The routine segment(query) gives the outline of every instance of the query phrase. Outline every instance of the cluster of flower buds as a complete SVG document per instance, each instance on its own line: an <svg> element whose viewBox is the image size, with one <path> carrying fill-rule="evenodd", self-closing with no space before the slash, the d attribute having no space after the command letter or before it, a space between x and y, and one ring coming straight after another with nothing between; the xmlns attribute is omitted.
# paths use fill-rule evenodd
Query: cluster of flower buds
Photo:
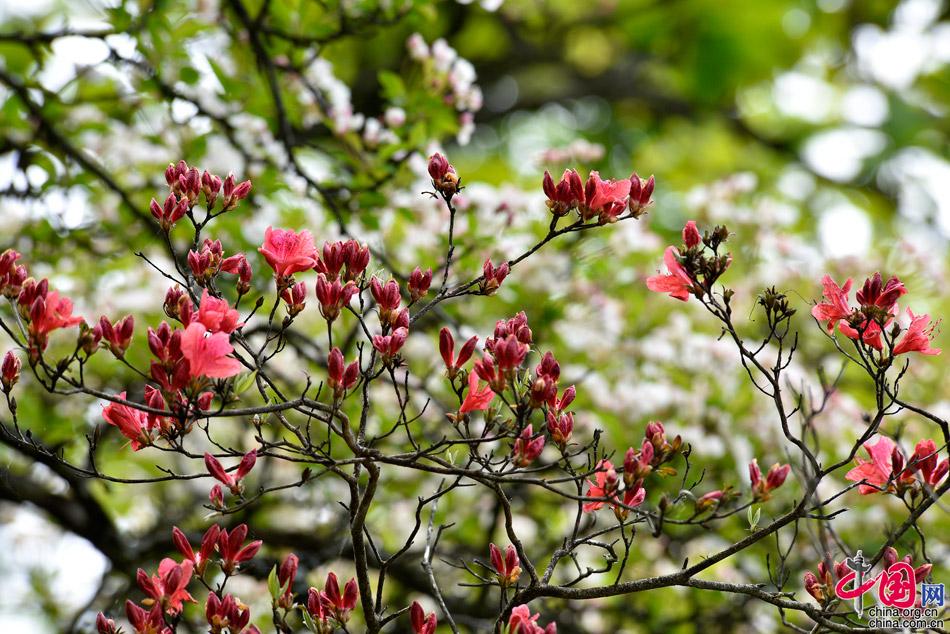
<svg viewBox="0 0 950 634"><path fill-rule="evenodd" d="M513 608L509 620L507 627L507 634L556 634L557 630L556 623L549 623L546 627L541 627L537 622L541 616L538 614L532 615L527 605L522 604Z"/></svg>
<svg viewBox="0 0 950 634"><path fill-rule="evenodd" d="M152 198L150 202L149 209L152 215L159 223L163 231L168 232L182 218L186 215L190 208L189 200L186 197L178 198L175 193L170 193L166 198L162 205L156 199Z"/></svg>
<svg viewBox="0 0 950 634"><path fill-rule="evenodd" d="M726 492L718 489L709 492L695 499L695 512L699 514L718 507L719 505L726 496Z"/></svg>
<svg viewBox="0 0 950 634"><path fill-rule="evenodd" d="M291 319L303 311L306 305L306 283L302 281L288 286L282 291L281 296L285 303L288 315Z"/></svg>
<svg viewBox="0 0 950 634"><path fill-rule="evenodd" d="M428 158L428 172L431 178L433 187L444 200L449 201L462 189L461 180L454 168L448 161L445 156L440 153L436 153Z"/></svg>
<svg viewBox="0 0 950 634"><path fill-rule="evenodd" d="M21 368L21 362L17 356L11 351L7 351L4 355L2 362L0 362L0 385L5 393L9 394L13 388L19 381Z"/></svg>
<svg viewBox="0 0 950 634"><path fill-rule="evenodd" d="M249 195L252 185L249 179L238 184L233 174L229 173L227 177L223 179L206 171L202 173L195 167L189 167L185 161L181 160L176 164L169 164L165 171L165 180L173 194L180 197L187 202L187 206L191 208L198 203L200 194L204 194L207 211L212 211L220 194L222 201L220 214L235 209L239 202Z"/></svg>
<svg viewBox="0 0 950 634"><path fill-rule="evenodd" d="M672 297L686 302L691 294L699 298L710 293L715 283L728 268L732 260L730 253L722 254L718 251L730 234L724 226L716 226L712 232L701 235L693 221L688 221L682 232L683 244L679 249L673 246L668 246L664 253L664 261L669 273L649 277L646 282L649 289L656 292L667 293Z"/></svg>
<svg viewBox="0 0 950 634"><path fill-rule="evenodd" d="M616 222L628 209L632 217L640 217L650 204L655 184L654 176L644 181L634 172L629 179L611 180L602 179L597 171L592 171L584 185L576 169L567 169L563 174L559 182L555 183L549 172L545 172L542 184L543 190L548 199L547 205L554 217L562 217L574 210L578 211L580 218L586 222L595 218L602 224Z"/></svg>
<svg viewBox="0 0 950 634"><path fill-rule="evenodd" d="M19 294L22 286L28 275L27 270L25 266L16 264L16 261L21 257L20 253L11 249L8 249L0 255L0 294L9 299L16 298Z"/></svg>
<svg viewBox="0 0 950 634"><path fill-rule="evenodd" d="M408 329L405 327L398 327L389 334L383 335L381 334L373 336L371 342L376 351L380 353L385 363L394 363L408 336Z"/></svg>
<svg viewBox="0 0 950 634"><path fill-rule="evenodd" d="M184 556L180 564L169 558L162 559L154 576L141 569L137 570L136 581L146 597L142 602L143 608L130 601L126 601L126 616L136 634L172 634L167 618L171 619L172 626L177 623L185 602L196 602L187 589L195 573L203 578L209 565L217 552L222 570L229 576L236 573L239 565L252 559L261 548L261 540L244 545L248 530L246 525L241 524L229 532L214 524L204 533L199 552L195 553L186 535L177 527L173 528L172 539L176 549ZM212 634L261 634L257 628L250 624L250 609L230 594L219 597L220 590L208 594L205 606L205 615ZM120 634L115 622L100 612L95 620L98 634Z"/></svg>
<svg viewBox="0 0 950 634"><path fill-rule="evenodd" d="M844 562L839 562L835 561L833 564L833 573L823 560L817 565L818 575L809 570L805 572L803 580L805 590L822 605L835 598L834 590L835 582L848 574L850 570Z"/></svg>
<svg viewBox="0 0 950 634"><path fill-rule="evenodd" d="M249 608L230 594L226 594L221 600L216 593L212 592L208 596L205 608L205 616L210 629L210 634L224 634L224 632L238 634L261 634L257 627L249 624L251 614Z"/></svg>
<svg viewBox="0 0 950 634"><path fill-rule="evenodd" d="M449 379L452 380L457 376L461 369L471 357L475 349L479 337L473 336L466 341L460 349L457 358L455 355L455 340L448 328L443 327L440 332L439 341L439 347L441 356L445 364Z"/></svg>
<svg viewBox="0 0 950 634"><path fill-rule="evenodd" d="M657 469L667 462L671 461L676 455L680 453L683 447L683 442L681 437L678 433L671 441L667 438L663 424L658 421L652 421L646 425L645 436L645 441L649 441L652 446L653 452L652 459L648 462L662 475L675 475L675 471L671 470Z"/></svg>
<svg viewBox="0 0 950 634"><path fill-rule="evenodd" d="M134 330L134 319L131 314L113 324L106 316L102 316L94 329L96 332L94 336L96 340L101 338L106 345L117 358L123 358L125 353L130 345Z"/></svg>
<svg viewBox="0 0 950 634"><path fill-rule="evenodd" d="M187 256L187 262L197 284L201 286L208 286L219 272L233 274L238 276L238 291L241 295L249 290L252 272L244 254L237 254L224 258L222 243L218 240L205 239L199 251L190 250Z"/></svg>
<svg viewBox="0 0 950 634"><path fill-rule="evenodd" d="M489 547L491 564L499 584L503 588L514 586L517 582L521 574L520 559L514 546L510 544L507 547L504 554L493 542Z"/></svg>
<svg viewBox="0 0 950 634"><path fill-rule="evenodd" d="M524 361L532 341L532 333L528 325L525 313L521 312L510 320L499 320L496 324L494 335L486 340L487 354L475 364L475 371L481 379L486 381L496 393L502 393Z"/></svg>
<svg viewBox="0 0 950 634"><path fill-rule="evenodd" d="M826 275L822 280L824 301L815 305L811 313L818 321L823 322L829 333L833 332L836 326L842 334L854 341L856 346L866 346L869 353L872 349L882 353L880 359L867 355L881 365L889 365L896 355L914 352L926 355L937 355L942 351L930 345L934 335L934 327L928 314L916 314L908 307L906 314L906 325L902 326L895 318L898 312L897 300L908 291L897 277L892 277L885 283L880 273L874 273L856 294L858 307L851 307L849 294L853 283L849 278L841 288L831 277Z"/></svg>
<svg viewBox="0 0 950 634"><path fill-rule="evenodd" d="M360 365L358 359L347 365L339 348L334 347L328 356L328 385L333 390L335 400L340 400L346 391L351 389L355 385L358 380L360 371Z"/></svg>
<svg viewBox="0 0 950 634"><path fill-rule="evenodd" d="M545 439L544 435L540 433L535 436L532 424L528 424L522 431L516 439L513 446L513 456L515 464L522 467L527 467L539 457L543 450L545 443Z"/></svg>
<svg viewBox="0 0 950 634"><path fill-rule="evenodd" d="M913 563L913 558L911 554L907 554L901 559L897 550L890 545L885 549L882 557L885 567L889 567L899 562L906 564L913 569L914 579L915 585L924 581L931 572L933 566L929 563L925 563L915 567Z"/></svg>
<svg viewBox="0 0 950 634"><path fill-rule="evenodd" d="M256 450L251 450L245 454L236 469L234 475L229 474L215 457L209 453L204 453L204 460L208 473L215 479L228 488L231 493L235 495L240 495L243 491L243 480L253 468L257 459L257 454Z"/></svg>
<svg viewBox="0 0 950 634"><path fill-rule="evenodd" d="M506 261L495 267L490 259L486 259L483 265L483 272L480 284L480 291L485 295L492 295L499 289L510 270L509 264Z"/></svg>
<svg viewBox="0 0 950 634"><path fill-rule="evenodd" d="M432 269L427 269L424 273L420 267L416 267L411 273L408 282L408 286L411 302L415 302L428 294L432 279Z"/></svg>
<svg viewBox="0 0 950 634"><path fill-rule="evenodd" d="M781 465L777 462L771 466L765 478L763 480L757 459L753 459L748 466L751 485L754 499L757 501L767 501L771 496L771 492L783 485L791 469L789 464Z"/></svg>
<svg viewBox="0 0 950 634"><path fill-rule="evenodd" d="M326 321L331 323L338 318L344 307L348 306L352 297L358 293L359 289L353 281L342 283L340 279L329 281L322 273L317 276L316 294L320 307L320 311Z"/></svg>
<svg viewBox="0 0 950 634"><path fill-rule="evenodd" d="M394 327L399 318L401 299L399 284L393 278L383 284L374 276L370 281L370 285L371 293L378 306L380 320L385 329Z"/></svg>
<svg viewBox="0 0 950 634"><path fill-rule="evenodd" d="M423 608L418 602L414 601L410 607L410 620L413 630L413 634L436 634L438 621L435 612L426 614Z"/></svg>
<svg viewBox="0 0 950 634"><path fill-rule="evenodd" d="M329 634L334 631L337 624L342 627L349 621L351 612L356 606L359 594L356 579L350 579L341 590L337 577L334 572L329 572L323 591L319 591L315 588L311 587L308 592L305 617L308 627L318 634Z"/></svg>
<svg viewBox="0 0 950 634"><path fill-rule="evenodd" d="M343 241L329 242L324 243L321 256L317 258L314 268L317 273L322 273L328 281L334 281L341 278L344 282L358 282L368 266L370 258L370 252L368 247L354 240Z"/></svg>

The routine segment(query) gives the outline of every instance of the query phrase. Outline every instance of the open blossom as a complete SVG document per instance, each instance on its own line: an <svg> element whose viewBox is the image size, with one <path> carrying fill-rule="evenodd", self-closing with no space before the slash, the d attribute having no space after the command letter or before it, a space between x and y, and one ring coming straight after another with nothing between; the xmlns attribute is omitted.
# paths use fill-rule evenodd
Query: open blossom
<svg viewBox="0 0 950 634"><path fill-rule="evenodd" d="M239 323L240 315L236 309L231 308L226 300L209 295L208 290L204 289L202 295L196 320L205 326L208 332L214 333L221 332L229 334L245 324Z"/></svg>
<svg viewBox="0 0 950 634"><path fill-rule="evenodd" d="M31 334L37 335L41 341L45 341L45 336L57 329L66 328L78 325L84 321L82 317L72 315L73 305L72 301L68 298L60 296L55 290L49 292L33 301L29 309L30 322L29 327Z"/></svg>
<svg viewBox="0 0 950 634"><path fill-rule="evenodd" d="M611 462L607 460L603 460L598 464L595 476L595 482L588 480L589 487L585 497L591 498L615 498L619 485L619 477ZM605 503L605 500L589 501L583 505L583 512L591 512L602 508Z"/></svg>
<svg viewBox="0 0 950 634"><path fill-rule="evenodd" d="M151 443L151 438L148 432L148 417L146 413L119 403L110 402L103 409L103 418L110 424L116 427L126 438L130 439L133 451L137 451L143 447ZM126 392L123 391L117 395L119 399L126 400Z"/></svg>
<svg viewBox="0 0 950 634"><path fill-rule="evenodd" d="M170 614L178 614L181 610L185 601L195 602L187 589L193 573L193 565L191 561L186 560L180 564L169 558L165 558L160 562L157 575L149 576L142 568L138 569L136 577L138 585L148 597Z"/></svg>
<svg viewBox="0 0 950 634"><path fill-rule="evenodd" d="M930 347L934 327L928 327L930 323L930 315L916 315L908 308L907 313L910 319L910 323L903 335L894 347L892 354L896 355L911 352L918 352L925 355L939 355L942 349Z"/></svg>
<svg viewBox="0 0 950 634"><path fill-rule="evenodd" d="M181 352L189 363L190 374L192 378L203 376L211 378L228 378L241 372L244 368L238 360L228 356L234 351L225 332L209 333L205 325L199 322L192 322L184 331L181 337Z"/></svg>
<svg viewBox="0 0 950 634"><path fill-rule="evenodd" d="M468 380L468 390L459 410L462 414L472 411L487 410L495 396L495 393L490 386L479 388L479 375L475 372L470 372Z"/></svg>
<svg viewBox="0 0 950 634"><path fill-rule="evenodd" d="M626 209L628 196L630 192L631 183L629 179L611 180L603 180L597 171L591 171L585 186L585 209L582 215L585 220L599 215L602 220L614 219Z"/></svg>
<svg viewBox="0 0 950 634"><path fill-rule="evenodd" d="M694 282L679 261L679 252L674 246L668 246L664 253L664 261L669 271L666 275L658 275L647 278L646 283L648 288L653 291L663 293L669 293L671 297L684 301L688 300Z"/></svg>
<svg viewBox="0 0 950 634"><path fill-rule="evenodd" d="M845 477L854 482L868 482L858 486L859 492L864 495L880 492L889 481L893 472L892 458L896 445L893 440L885 436L880 436L876 444L864 443L864 448L872 460L866 461L856 457L857 466L848 472Z"/></svg>
<svg viewBox="0 0 950 634"><path fill-rule="evenodd" d="M276 275L283 278L314 267L316 263L316 251L311 233L305 229L298 233L288 229L275 229L268 227L265 232L264 245L258 249L268 263L274 270Z"/></svg>
<svg viewBox="0 0 950 634"><path fill-rule="evenodd" d="M512 609L511 616L508 623L508 634L556 634L557 628L555 623L551 623L544 627L539 626L537 622L540 616L539 614L532 615L527 605L521 604Z"/></svg>

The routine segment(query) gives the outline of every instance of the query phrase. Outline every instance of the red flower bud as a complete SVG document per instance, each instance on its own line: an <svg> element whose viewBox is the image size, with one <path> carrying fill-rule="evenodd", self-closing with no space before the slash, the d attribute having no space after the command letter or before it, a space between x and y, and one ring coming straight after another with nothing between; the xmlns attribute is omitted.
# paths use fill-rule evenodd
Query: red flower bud
<svg viewBox="0 0 950 634"><path fill-rule="evenodd" d="M2 383L3 391L9 393L19 380L21 368L21 362L17 356L11 351L7 351L4 356L0 368L0 385Z"/></svg>

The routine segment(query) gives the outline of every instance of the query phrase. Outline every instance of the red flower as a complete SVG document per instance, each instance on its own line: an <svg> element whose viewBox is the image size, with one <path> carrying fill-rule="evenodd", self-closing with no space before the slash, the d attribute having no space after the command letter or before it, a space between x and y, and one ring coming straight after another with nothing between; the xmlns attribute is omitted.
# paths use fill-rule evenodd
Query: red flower
<svg viewBox="0 0 950 634"><path fill-rule="evenodd" d="M515 441L513 449L514 458L516 464L522 467L526 467L539 457L543 449L545 442L543 433L534 438L533 426L529 423Z"/></svg>
<svg viewBox="0 0 950 634"><path fill-rule="evenodd" d="M724 492L720 490L715 490L705 494L696 500L695 505L697 512L703 512L719 504L724 495Z"/></svg>
<svg viewBox="0 0 950 634"><path fill-rule="evenodd" d="M346 623L349 619L350 612L355 608L358 597L358 590L356 580L352 578L346 583L342 593L335 573L329 572L324 589L320 596L324 610L332 613L335 619L341 623Z"/></svg>
<svg viewBox="0 0 950 634"><path fill-rule="evenodd" d="M15 264L16 260L22 257L20 253L11 249L8 249L0 255L0 294L9 299L13 299L19 294L23 284L27 278L27 270L24 266Z"/></svg>
<svg viewBox="0 0 950 634"><path fill-rule="evenodd" d="M126 437L130 439L133 451L137 451L143 447L151 443L151 438L148 432L148 417L146 413L119 403L109 402L103 409L103 417L110 424L116 427ZM126 400L126 392L123 391L116 396L120 399Z"/></svg>
<svg viewBox="0 0 950 634"><path fill-rule="evenodd" d="M836 324L842 320L847 320L853 311L849 304L848 296L852 285L852 279L847 279L843 287L839 287L830 276L826 275L822 279L824 302L820 303L813 307L812 314L818 321L824 322L829 334L833 331Z"/></svg>
<svg viewBox="0 0 950 634"><path fill-rule="evenodd" d="M344 307L348 306L351 299L359 290L353 281L349 281L344 284L338 279L329 281L322 273L318 275L316 287L316 295L320 304L321 313L327 321L332 322L337 318Z"/></svg>
<svg viewBox="0 0 950 634"><path fill-rule="evenodd" d="M354 240L347 241L325 242L322 251L322 257L317 260L314 269L319 273L323 273L330 282L342 277L344 282L357 280L367 268L370 257L369 247L360 244Z"/></svg>
<svg viewBox="0 0 950 634"><path fill-rule="evenodd" d="M460 179L454 168L443 155L439 153L435 153L429 158L428 165L428 172L432 180L433 187L445 198L450 199L460 190Z"/></svg>
<svg viewBox="0 0 950 634"><path fill-rule="evenodd" d="M408 282L408 287L410 294L410 298L413 302L417 301L428 293L432 280L432 269L427 269L424 273L418 265L411 273Z"/></svg>
<svg viewBox="0 0 950 634"><path fill-rule="evenodd" d="M252 559L262 547L262 540L257 540L244 545L244 541L248 532L247 524L240 524L229 532L223 528L220 532L218 538L218 549L222 559L222 568L228 574L232 574L238 565Z"/></svg>
<svg viewBox="0 0 950 634"><path fill-rule="evenodd" d="M933 327L928 328L930 321L929 315L916 315L908 308L907 313L911 321L907 329L893 350L894 355L910 352L918 352L925 355L940 355L941 349L931 347L930 343L933 335Z"/></svg>
<svg viewBox="0 0 950 634"><path fill-rule="evenodd" d="M864 447L872 461L865 461L856 457L857 466L848 472L845 477L854 482L865 481L869 484L862 484L857 488L861 494L866 495L878 492L887 484L893 472L892 458L896 445L893 440L885 436L880 436L876 444L865 443Z"/></svg>
<svg viewBox="0 0 950 634"><path fill-rule="evenodd" d="M645 208L651 204L651 199L655 186L655 177L652 175L644 181L634 172L630 178L630 189L629 204L630 210L635 216L639 216Z"/></svg>
<svg viewBox="0 0 950 634"><path fill-rule="evenodd" d="M487 410L496 393L488 386L479 389L479 378L477 372L470 372L468 380L468 391L465 398L460 407L459 412L463 414L472 411Z"/></svg>
<svg viewBox="0 0 950 634"><path fill-rule="evenodd" d="M149 207L151 213L156 220L158 220L162 228L166 232L186 214L189 208L189 202L187 198L177 199L175 193L170 193L162 206L152 197Z"/></svg>
<svg viewBox="0 0 950 634"><path fill-rule="evenodd" d="M21 368L21 362L17 356L11 351L7 351L4 356L0 368L0 385L2 385L3 391L9 393L19 380Z"/></svg>
<svg viewBox="0 0 950 634"><path fill-rule="evenodd" d="M410 608L410 618L414 634L436 634L437 618L434 612L426 615L423 608L419 603L414 601Z"/></svg>
<svg viewBox="0 0 950 634"><path fill-rule="evenodd" d="M195 553L186 535L177 527L173 527L173 542L184 558L194 564L199 576L203 574L206 567L211 558L216 547L219 534L221 529L217 524L213 524L203 535L201 544L198 554Z"/></svg>
<svg viewBox="0 0 950 634"><path fill-rule="evenodd" d="M467 340L460 350L457 359L454 355L454 347L455 343L454 338L448 328L443 327L440 332L439 342L440 352L447 369L449 378L452 379L456 376L461 367L471 358L477 343L478 337L474 336Z"/></svg>
<svg viewBox="0 0 950 634"><path fill-rule="evenodd" d="M939 483L947 474L950 469L950 460L946 459L938 463L939 459L936 444L933 440L928 439L919 441L916 446L909 465L909 469L920 470L923 481L931 487L936 487Z"/></svg>
<svg viewBox="0 0 950 634"><path fill-rule="evenodd" d="M288 314L293 317L300 313L305 308L306 290L306 283L302 281L289 286L282 291L281 296L287 305Z"/></svg>
<svg viewBox="0 0 950 634"><path fill-rule="evenodd" d="M516 550L514 546L509 543L503 556L501 551L495 544L491 543L489 547L491 563L502 587L507 587L515 584L519 579L521 572L520 561Z"/></svg>
<svg viewBox="0 0 950 634"><path fill-rule="evenodd" d="M264 245L258 249L278 277L283 278L314 267L316 263L316 252L312 236L309 231L303 230L299 233L286 229L274 229L269 226L265 232Z"/></svg>
<svg viewBox="0 0 950 634"><path fill-rule="evenodd" d="M204 376L211 378L228 378L241 372L244 368L238 360L228 356L233 352L233 348L229 342L229 336L223 332L209 334L205 325L199 322L192 322L183 332L180 345L182 355L189 361L190 376L194 378Z"/></svg>
<svg viewBox="0 0 950 634"><path fill-rule="evenodd" d="M492 295L500 287L510 271L509 265L506 261L501 263L498 267L494 266L489 258L484 261L483 268L483 278L480 285L481 291L487 295Z"/></svg>
<svg viewBox="0 0 950 634"><path fill-rule="evenodd" d="M790 464L781 465L777 463L771 466L765 480L762 479L761 474L757 461L754 459L749 465L749 471L753 494L756 500L764 501L770 498L770 492L780 487L785 481L790 471Z"/></svg>
<svg viewBox="0 0 950 634"><path fill-rule="evenodd" d="M30 307L30 333L37 335L38 341L44 341L48 334L57 329L71 327L84 322L83 318L78 316L72 316L73 304L69 298L61 297L57 291L50 291L43 297L37 297Z"/></svg>
<svg viewBox="0 0 950 634"><path fill-rule="evenodd" d="M337 397L341 396L347 390L352 388L356 383L359 376L360 368L358 360L346 365L342 352L335 346L331 351L328 357L328 384L334 392Z"/></svg>
<svg viewBox="0 0 950 634"><path fill-rule="evenodd" d="M97 614L96 623L97 630L99 634L117 634L118 630L115 621L106 617L102 612Z"/></svg>
<svg viewBox="0 0 950 634"><path fill-rule="evenodd" d="M669 293L671 297L684 301L688 300L694 282L679 261L679 252L674 246L668 246L664 253L664 261L670 274L651 276L646 281L647 287L652 291L664 293Z"/></svg>
<svg viewBox="0 0 950 634"><path fill-rule="evenodd" d="M378 306L381 322L385 324L392 325L397 314L401 301L400 289L398 284L395 280L391 279L384 285L374 276L370 282L371 293Z"/></svg>
<svg viewBox="0 0 950 634"><path fill-rule="evenodd" d="M174 615L180 612L184 601L195 602L187 590L193 571L193 563L187 560L180 564L169 558L165 558L160 562L157 575L149 577L143 569L138 569L136 577L139 585L143 592L170 614Z"/></svg>
<svg viewBox="0 0 950 634"><path fill-rule="evenodd" d="M256 449L250 451L244 455L235 472L234 476L231 476L214 456L207 452L204 455L204 459L207 470L213 477L226 486L236 495L241 491L241 482L249 473L253 468L257 459L257 454Z"/></svg>
<svg viewBox="0 0 950 634"><path fill-rule="evenodd" d="M880 272L876 272L872 277L867 279L861 289L857 291L856 298L861 307L878 307L886 314L892 312L898 299L907 292L905 285L895 276L891 277L884 285Z"/></svg>
<svg viewBox="0 0 950 634"><path fill-rule="evenodd" d="M247 607L242 605L230 594L226 595L222 601L215 593L211 592L208 596L206 604L205 613L208 624L212 626L212 632L220 632L227 628L229 632L243 632L243 634L249 634L257 629L242 629L248 624L250 617L250 611Z"/></svg>
<svg viewBox="0 0 950 634"><path fill-rule="evenodd" d="M548 199L547 204L553 215L562 216L578 206L584 204L585 198L584 186L578 173L573 168L564 171L560 181L555 185L549 172L545 170L543 181L543 190Z"/></svg>
<svg viewBox="0 0 950 634"><path fill-rule="evenodd" d="M203 324L209 332L214 333L221 332L229 334L245 324L239 323L240 315L236 309L231 308L227 301L209 295L208 290L204 288L197 315L197 321Z"/></svg>
<svg viewBox="0 0 950 634"><path fill-rule="evenodd" d="M296 575L299 563L299 558L294 554L290 552L278 568L278 579L279 587L285 589L279 600L280 606L288 610L293 604L293 585Z"/></svg>
<svg viewBox="0 0 950 634"><path fill-rule="evenodd" d="M631 183L630 179L612 180L602 180L597 171L592 171L585 185L586 211L583 215L585 220L599 214L602 220L615 218L626 209L628 196L631 188Z"/></svg>
<svg viewBox="0 0 950 634"><path fill-rule="evenodd" d="M611 462L607 460L601 460L597 467L597 471L595 474L595 482L588 481L589 487L585 497L592 498L611 498L615 497L619 486L619 478ZM602 508L605 503L605 500L589 501L583 505L583 512L591 512Z"/></svg>
<svg viewBox="0 0 950 634"><path fill-rule="evenodd" d="M553 442L563 449L571 439L574 425L574 415L570 412L562 413L557 415L552 411L548 411L547 416L547 428Z"/></svg>
<svg viewBox="0 0 950 634"><path fill-rule="evenodd" d="M134 318L131 314L124 318L113 325L106 316L102 316L97 326L103 339L107 342L112 353L118 358L122 358L129 346L133 335L134 327Z"/></svg>
<svg viewBox="0 0 950 634"><path fill-rule="evenodd" d="M165 624L162 608L159 604L155 604L149 612L131 602L126 600L126 615L136 634L172 634L173 630Z"/></svg>
<svg viewBox="0 0 950 634"><path fill-rule="evenodd" d="M702 242L702 237L698 230L694 221L691 220L686 223L682 232L682 235L684 243L687 248L692 248L698 245Z"/></svg>
<svg viewBox="0 0 950 634"><path fill-rule="evenodd" d="M372 339L372 345L382 356L387 361L393 359L398 353L406 341L408 334L408 330L403 327L399 327L391 335L374 335Z"/></svg>
<svg viewBox="0 0 950 634"><path fill-rule="evenodd" d="M556 634L557 628L555 623L551 623L543 628L536 623L540 616L539 614L531 615L530 610L527 605L522 604L513 608L508 625L508 630L509 634Z"/></svg>

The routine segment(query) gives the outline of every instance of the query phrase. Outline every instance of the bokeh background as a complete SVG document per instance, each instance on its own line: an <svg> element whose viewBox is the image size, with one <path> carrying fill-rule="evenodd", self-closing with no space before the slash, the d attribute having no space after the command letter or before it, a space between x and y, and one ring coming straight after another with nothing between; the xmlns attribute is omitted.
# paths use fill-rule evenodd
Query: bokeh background
<svg viewBox="0 0 950 634"><path fill-rule="evenodd" d="M452 315L484 337L496 320L526 309L540 347L554 350L578 391L579 434L600 428L618 450L639 442L647 421L660 420L693 445L693 462L707 469L702 490L729 485L747 489L746 462L793 462L767 402L750 387L732 349L698 307L647 292L643 283L687 219L731 228L734 264L723 281L736 290L736 311L750 337L762 331L753 309L757 292L774 284L792 298L801 340L789 388L815 393L819 366L833 376L843 364L807 313L823 274L861 279L875 271L902 276L914 311L947 315L947 240L950 235L950 69L948 5L937 0L646 0L426 2L387 0L1 1L0 10L0 248L16 248L32 268L76 299L82 316L136 314L140 330L158 323L165 282L133 254L140 249L162 262L157 230L147 214L148 200L164 192L163 168L180 158L206 169L254 180L253 199L215 229L228 250L253 253L268 225L308 228L321 240L339 237L342 226L389 255L401 270L436 265L443 249L448 215L426 196L425 155L442 148L463 177L460 269L477 275L482 259L516 255L548 226L540 174L572 166L614 177L656 174L656 204L645 218L562 240L518 268L496 297L451 307ZM121 486L83 481L0 445L0 629L6 632L88 631L95 610L116 610L138 565L150 566L168 551L171 523L202 530L204 486ZM783 628L775 608L729 597L672 589L584 607L555 602L532 605L566 632L772 632ZM343 552L334 535L339 487L320 485L251 509L245 517L272 546L271 559L290 549L304 553L315 582ZM52 399L25 380L19 391L21 425L74 460L85 461L86 437L101 422L99 402ZM744 536L748 526L743 515L711 532L683 529L657 539L639 536L630 578L668 571ZM874 402L868 381L856 369L845 368L840 390L818 421L823 460L838 458L864 429L861 413ZM837 532L849 548L874 552L906 511L896 499L841 498ZM467 508L445 540L446 559L479 554L493 511L489 501L460 495L439 509ZM903 395L945 417L950 414L950 382L943 357L913 359ZM526 496L519 527L540 553L555 543L567 517L559 503ZM118 436L106 434L97 458L101 469L131 477L155 474L168 455L131 454ZM768 582L765 556L777 548L774 541L712 569L710 578ZM391 481L369 522L381 528L431 482ZM801 574L821 558L813 528L802 524L789 561L787 590L800 592ZM439 389L434 322L409 338L411 366ZM922 524L937 582L946 576L946 510L936 507ZM110 391L142 390L132 374L100 355L89 376ZM447 566L439 574L475 632L483 599L452 585L463 578ZM937 432L913 415L898 415L884 427L908 446ZM794 475L762 516L776 516L796 498ZM393 585L394 601L419 593L415 567ZM921 538L908 533L898 546L921 561ZM673 482L650 493L648 505L678 490ZM148 357L141 335L130 353L140 363ZM314 308L299 328L320 325ZM307 181L319 183L330 199L317 195ZM950 340L940 331L935 345L946 348ZM422 422L445 424L437 413Z"/></svg>

